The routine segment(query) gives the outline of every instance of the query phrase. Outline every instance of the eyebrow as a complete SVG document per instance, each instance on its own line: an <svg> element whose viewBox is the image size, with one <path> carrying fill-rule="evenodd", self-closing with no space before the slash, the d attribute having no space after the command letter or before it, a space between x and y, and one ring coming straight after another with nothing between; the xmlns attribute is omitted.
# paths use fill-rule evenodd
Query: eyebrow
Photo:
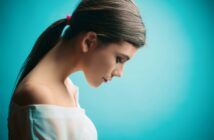
<svg viewBox="0 0 214 140"><path fill-rule="evenodd" d="M120 53L118 54L121 55L127 59L125 60L129 60L130 58L130 57L124 54Z"/></svg>

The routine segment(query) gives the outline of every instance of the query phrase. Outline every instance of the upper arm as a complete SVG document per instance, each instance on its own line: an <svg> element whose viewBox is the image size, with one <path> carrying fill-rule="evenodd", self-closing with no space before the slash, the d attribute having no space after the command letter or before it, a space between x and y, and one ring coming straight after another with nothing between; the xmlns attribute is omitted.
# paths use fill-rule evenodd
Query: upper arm
<svg viewBox="0 0 214 140"><path fill-rule="evenodd" d="M14 101L15 102L20 105L24 106L32 104L48 104L53 102L53 98L50 93L50 91L46 86L40 85L35 86L33 85L27 85L23 87L22 90L18 91L16 95L15 95L13 99Z"/></svg>

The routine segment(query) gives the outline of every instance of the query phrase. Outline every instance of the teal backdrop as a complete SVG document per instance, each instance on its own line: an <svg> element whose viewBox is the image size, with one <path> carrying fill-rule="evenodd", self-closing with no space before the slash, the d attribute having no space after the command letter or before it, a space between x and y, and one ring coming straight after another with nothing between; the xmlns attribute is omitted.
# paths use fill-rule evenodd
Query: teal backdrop
<svg viewBox="0 0 214 140"><path fill-rule="evenodd" d="M74 83L80 87L80 103L97 128L99 140L214 140L214 83L213 79L214 57L214 47L213 12L214 5L212 0L136 0L136 3L139 8L146 26L147 34L147 42L145 47L139 50L136 55L125 67L122 78L114 78L111 82L102 85L98 88L91 88L87 83L81 71L70 76ZM4 140L8 139L7 121L8 107L17 74L21 66L39 35L51 24L58 19L66 17L67 14L71 14L79 1L75 0L0 0L0 63L0 139Z"/></svg>

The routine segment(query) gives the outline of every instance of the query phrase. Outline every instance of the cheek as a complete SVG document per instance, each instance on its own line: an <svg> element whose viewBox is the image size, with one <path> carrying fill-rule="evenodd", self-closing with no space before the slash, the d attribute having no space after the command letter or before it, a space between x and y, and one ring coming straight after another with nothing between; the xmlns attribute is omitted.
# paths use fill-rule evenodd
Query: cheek
<svg viewBox="0 0 214 140"><path fill-rule="evenodd" d="M112 69L112 68L114 64L112 60L111 61L112 58L107 57L103 56L103 57L98 58L94 61L95 63L94 64L98 71L99 70L101 72L107 72Z"/></svg>
<svg viewBox="0 0 214 140"><path fill-rule="evenodd" d="M98 55L95 55L92 57L91 58L89 66L93 73L96 72L96 74L104 74L108 73L113 69L115 64L115 60L114 57L102 54Z"/></svg>
<svg viewBox="0 0 214 140"><path fill-rule="evenodd" d="M102 54L95 53L97 54L92 55L86 59L85 67L84 72L87 80L90 84L94 86L98 86L103 80L102 78L105 76L109 76L114 68L116 63L115 60L114 56L106 55L106 53Z"/></svg>

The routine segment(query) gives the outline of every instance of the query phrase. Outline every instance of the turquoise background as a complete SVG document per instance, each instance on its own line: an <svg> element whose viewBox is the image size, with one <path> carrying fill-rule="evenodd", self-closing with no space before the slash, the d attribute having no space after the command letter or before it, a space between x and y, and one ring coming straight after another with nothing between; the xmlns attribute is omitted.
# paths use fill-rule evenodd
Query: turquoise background
<svg viewBox="0 0 214 140"><path fill-rule="evenodd" d="M214 105L213 101L214 93L213 75L214 61L213 57L214 49L213 42L214 38L213 21L214 5L211 0L191 0L187 1L183 0L136 0L146 26L147 32L147 43L125 67L123 78L115 78L109 83L101 85L98 89L89 87L82 73L80 72L70 76L74 83L80 87L80 103L96 126L100 140L209 140L214 139ZM7 134L7 119L8 107L12 91L16 77L21 66L37 38L50 24L72 12L78 3L77 0L0 0L0 62L0 140L8 139Z"/></svg>

